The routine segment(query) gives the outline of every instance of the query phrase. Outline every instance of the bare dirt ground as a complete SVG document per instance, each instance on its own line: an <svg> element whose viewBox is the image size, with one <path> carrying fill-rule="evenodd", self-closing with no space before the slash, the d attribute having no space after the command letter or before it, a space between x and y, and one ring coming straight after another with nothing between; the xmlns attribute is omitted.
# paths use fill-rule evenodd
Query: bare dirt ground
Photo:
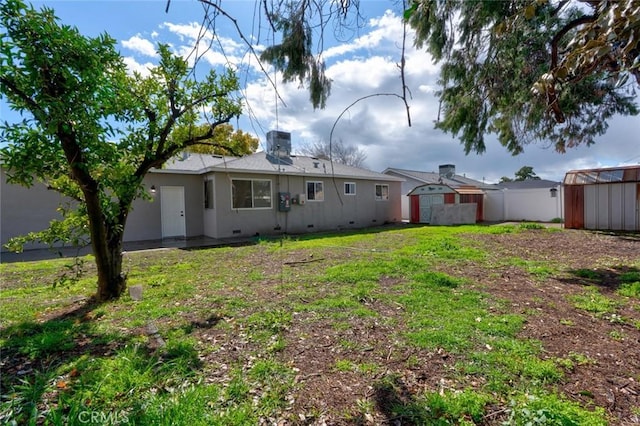
<svg viewBox="0 0 640 426"><path fill-rule="evenodd" d="M547 358L565 358L573 354L584 354L591 360L567 373L558 390L585 405L593 404L605 408L620 425L640 424L640 417L637 410L640 405L640 332L638 325L640 306L637 299L631 303L621 304L616 312L625 322L615 321L617 317L599 318L585 311L576 309L568 299L573 294L583 293L585 286L596 285L601 293L614 299L618 299L615 293L620 284L619 275L629 271L629 263L638 261L640 257L640 236L620 235L566 230L561 233L545 234L545 238L537 238L538 231L509 235L484 235L480 237L496 256L512 256L535 261L559 262L574 271L591 270L598 274L598 279L581 278L575 274L548 277L544 280L532 280L530 276L517 268L501 269L499 279L494 279L495 274L487 275L487 271L467 271L467 275L474 276L487 292L510 302L514 313L524 313L534 309L540 313L530 318L521 333L522 338L541 340Z"/></svg>
<svg viewBox="0 0 640 426"><path fill-rule="evenodd" d="M640 300L624 299L615 292L620 284L620 275L631 270L640 258L640 235L623 235L567 230L551 233L538 230L509 234L477 234L462 236L468 243L486 249L494 261L490 269L467 260L443 267L441 272L464 278L477 290L490 295L489 299L502 300L501 312L522 314L528 319L518 337L540 341L544 349L542 357L549 359L576 359L575 363L555 386L559 392L585 406L604 407L615 425L638 425L640 419ZM451 370L461 356L441 350L410 349L389 337L398 334L402 321L384 321L385 318L403 318L403 306L371 299L364 304L378 313L377 317L350 317L346 327L336 326L336 321L320 317L311 310L294 314L293 320L284 333L286 344L276 355L280 361L296 369L296 387L282 418L265 420L265 424L292 425L412 425L391 411L393 403L408 406L425 391L438 391L482 387L482 382L472 378L458 378ZM218 349L201 357L208 382L226 382L226 366L252 363L252 357L265 351L239 334L214 325L226 319L213 314L210 319L194 318L192 335L200 341L214 343ZM570 299L571 295L583 294L593 284L604 295L620 302L614 317L600 316L576 308ZM537 278L523 268L502 260L517 257L539 265L560 265L563 272ZM267 302L285 297L278 283L266 280L257 286L251 297ZM479 425L501 425L507 418L506 401L490 408ZM368 374L336 369L336 362L347 359L358 365L375 365L376 369ZM379 284L388 292L394 292L400 278L382 278ZM254 258L253 262L272 270L273 257L266 251L263 259ZM393 389L375 386L374 382L385 377L396 377ZM583 277L575 271L592 270L599 278ZM322 268L320 261L307 266Z"/></svg>
<svg viewBox="0 0 640 426"><path fill-rule="evenodd" d="M637 299L624 301L616 312L619 317L598 317L573 305L569 296L584 293L587 286L597 285L601 293L613 299L622 300L615 292L620 283L619 276L630 269L628 265L640 260L640 237L566 230L562 232L550 233L539 230L530 230L520 233L492 235L467 235L471 243L487 249L498 265L500 259L519 258L539 264L560 264L565 272L537 279L521 267L503 266L488 268L469 262L460 262L441 271L451 275L468 278L472 285L492 298L505 300L510 312L525 315L528 319L519 337L540 341L544 349L542 357L548 359L577 359L557 387L557 391L586 406L604 407L616 425L640 425L640 329L640 304ZM411 425L391 411L393 403L410 406L415 397L427 391L459 390L482 385L472 378L458 383L451 373L452 366L458 361L457 356L441 350L430 351L407 348L388 338L398 332L398 323L354 317L350 318L348 328L336 327L335 322L316 318L312 312L297 313L286 334L287 346L279 355L280 360L296 368L298 388L291 402L289 419L278 424L339 425ZM237 361L251 351L250 345L209 329L202 331L202 338L222 341L223 350L211 355L211 365L219 365L231 360ZM372 380L359 372L340 371L335 368L337 361L346 359L361 364L380 365ZM372 300L366 305L380 314L379 318L401 317L403 308ZM480 424L501 425L509 417L504 404L489 410ZM390 376L397 377L393 392L373 385L376 379ZM597 281L571 273L582 269L594 271L600 277ZM265 300L278 295L266 286L257 290ZM398 279L386 278L379 283L391 292Z"/></svg>

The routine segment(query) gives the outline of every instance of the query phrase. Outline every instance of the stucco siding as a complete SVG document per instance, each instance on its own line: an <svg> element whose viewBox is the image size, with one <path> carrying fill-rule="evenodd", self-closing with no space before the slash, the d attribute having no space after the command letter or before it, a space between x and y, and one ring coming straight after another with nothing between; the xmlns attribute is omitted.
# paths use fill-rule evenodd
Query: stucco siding
<svg viewBox="0 0 640 426"><path fill-rule="evenodd" d="M151 186L155 186L156 192L152 194L152 200L138 199L134 201L132 210L129 216L125 230L124 241L139 241L161 239L162 235L161 186L178 186L184 188L186 237L192 237L204 235L203 208L204 204L203 177L198 175L165 174L155 173L149 173L143 182L146 188L150 190Z"/></svg>
<svg viewBox="0 0 640 426"><path fill-rule="evenodd" d="M389 222L400 221L401 216L400 205L400 182L392 182L384 181L378 182L354 179L334 179L329 177L280 176L255 174L229 174L224 177L216 176L216 200L221 208L216 209L215 216L218 223L215 238L221 238L237 236L268 235L283 233L294 234L350 228L359 228L379 225ZM267 209L233 209L231 199L231 183L232 179L265 179L271 181L272 193L272 207ZM306 194L307 182L323 182L324 201L305 200L304 204L291 203L289 212L279 212L277 196L281 192L289 193L292 199ZM379 201L375 199L375 183L389 185L389 200ZM344 182L356 182L356 195L344 195Z"/></svg>
<svg viewBox="0 0 640 426"><path fill-rule="evenodd" d="M47 189L45 185L35 181L33 186L29 188L20 185L7 183L5 172L2 168L0 186L0 227L2 251L6 251L5 245L11 238L47 229L52 220L62 218L57 210L59 206L74 202L70 199L62 196L57 192ZM29 244L24 247L24 250L48 247L43 244Z"/></svg>
<svg viewBox="0 0 640 426"><path fill-rule="evenodd" d="M157 189L151 200L138 199L134 201L125 229L124 241L156 240L162 238L161 229L160 187L164 185L183 186L185 195L186 237L203 235L203 185L201 176L193 175L165 174L149 173L143 182L149 191L153 184ZM36 183L30 188L7 183L5 174L3 170L0 185L0 226L2 250L6 251L4 246L10 238L47 228L51 220L62 218L57 211L58 205L73 202L55 191L49 190L42 184ZM28 244L24 250L47 247L43 244Z"/></svg>

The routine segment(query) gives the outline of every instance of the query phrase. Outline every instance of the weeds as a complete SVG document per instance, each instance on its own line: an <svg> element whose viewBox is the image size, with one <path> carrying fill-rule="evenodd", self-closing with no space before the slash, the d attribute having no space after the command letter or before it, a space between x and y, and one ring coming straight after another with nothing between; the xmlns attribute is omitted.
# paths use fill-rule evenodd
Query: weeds
<svg viewBox="0 0 640 426"><path fill-rule="evenodd" d="M553 391L570 371L596 363L587 354L571 353L562 358L548 359L540 342L519 338L523 325L539 313L531 309L512 310L510 304L486 295L472 278L460 278L459 269L472 262L499 275L501 266L516 265L541 282L562 270L559 264L514 257L493 261L490 253L462 235L523 233L542 228L539 224L487 227L464 226L451 228L429 227L291 237L243 248L132 254L126 258L130 285L143 285L144 298L136 302L127 298L83 312L69 312L70 296L93 292L94 271L86 270L81 278L56 288L42 283L42 276L52 276L65 268L59 260L0 266L3 277L12 282L0 292L3 309L0 349L16 356L11 377L3 377L0 422L24 424L80 424L83 411L100 412L102 421L125 420L132 424L211 425L271 424L282 418L294 422L322 421L327 409L295 401L299 392L309 391L326 376L360 380L368 391L354 397L352 405L339 414L355 423L451 424L470 425L503 420L510 424L606 424L603 409L582 406ZM601 294L596 287L590 287L569 299L575 307L632 333L629 323L640 329L640 321L625 313L625 318L616 312L620 302ZM619 296L638 299L638 272L620 274ZM320 261L272 270L274 260L312 256ZM157 348L144 330L153 320L166 344ZM416 379L426 363L442 364L437 377ZM588 268L575 275L591 281L601 278ZM629 338L620 330L603 337L621 340ZM569 313L560 322L568 327L576 326ZM308 365L305 355L311 351L319 355ZM56 315L63 306L67 315Z"/></svg>

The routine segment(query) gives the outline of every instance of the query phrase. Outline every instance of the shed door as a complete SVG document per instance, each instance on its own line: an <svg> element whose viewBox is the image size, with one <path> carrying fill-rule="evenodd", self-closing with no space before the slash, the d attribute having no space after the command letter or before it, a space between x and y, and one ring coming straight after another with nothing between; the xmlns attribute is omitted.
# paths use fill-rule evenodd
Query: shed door
<svg viewBox="0 0 640 426"><path fill-rule="evenodd" d="M180 186L160 186L161 208L162 238L175 237L186 237L184 187Z"/></svg>
<svg viewBox="0 0 640 426"><path fill-rule="evenodd" d="M565 223L565 228L578 229L584 228L584 214L585 210L584 199L584 185L565 185L564 205Z"/></svg>
<svg viewBox="0 0 640 426"><path fill-rule="evenodd" d="M420 195L420 203L419 201L420 209L420 223L431 223L431 208L433 205L444 204L444 194L435 194L433 195Z"/></svg>

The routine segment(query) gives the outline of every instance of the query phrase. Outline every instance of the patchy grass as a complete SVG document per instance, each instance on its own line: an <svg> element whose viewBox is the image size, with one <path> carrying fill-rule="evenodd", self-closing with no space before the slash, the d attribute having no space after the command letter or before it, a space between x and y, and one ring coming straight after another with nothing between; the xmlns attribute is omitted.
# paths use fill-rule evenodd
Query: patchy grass
<svg viewBox="0 0 640 426"><path fill-rule="evenodd" d="M143 286L143 301L134 301L127 295L117 302L97 306L85 304L94 290L95 276L90 256L86 258L84 275L60 285L69 261L64 259L0 265L2 275L0 341L4 369L1 379L0 422L24 424L145 424L234 425L278 423L303 424L606 424L611 420L601 405L594 405L595 391L583 402L561 390L571 374L600 364L588 350L551 355L544 341L525 335L525 329L545 329L547 316L530 305L553 306L564 301L571 310L558 311L551 323L569 332L580 327L584 311L608 331L601 337L615 344L638 337L640 318L637 268L620 274L618 290L605 294L595 285L603 278L597 269L569 264L563 259L536 258L519 238L547 239L563 235L532 223L514 226L400 227L259 241L255 246L201 250L128 253L125 262L130 284ZM571 270L577 278L595 282L592 287L576 286L562 299L528 295L553 279L555 287ZM499 298L489 291L508 287L500 282L507 268L517 268L526 280L516 283L528 289L516 292L518 300ZM501 256L484 242L486 238L513 242L508 256ZM631 408L621 415L632 416Z"/></svg>

